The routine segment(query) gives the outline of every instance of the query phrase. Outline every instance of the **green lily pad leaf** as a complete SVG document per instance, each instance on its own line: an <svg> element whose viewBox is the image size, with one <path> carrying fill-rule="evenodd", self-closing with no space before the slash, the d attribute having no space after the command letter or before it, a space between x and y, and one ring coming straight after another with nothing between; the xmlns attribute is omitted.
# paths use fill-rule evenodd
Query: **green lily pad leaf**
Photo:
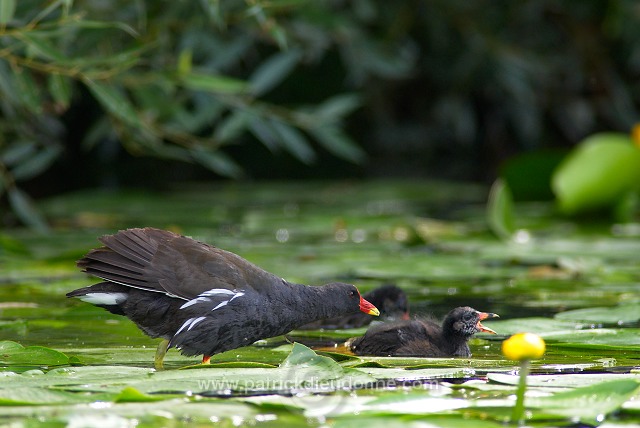
<svg viewBox="0 0 640 428"><path fill-rule="evenodd" d="M444 412L470 407L471 401L443 396L435 387L431 392L427 391L413 392L408 393L404 391L387 395L383 397L372 399L358 405L357 410L359 414L373 413L378 414L428 414ZM353 409L342 407L332 411L331 415L335 415L343 413L353 413ZM444 388L446 393L449 388Z"/></svg>
<svg viewBox="0 0 640 428"><path fill-rule="evenodd" d="M597 209L611 209L630 191L637 190L640 182L640 150L635 147L629 135L618 133L601 133L589 137L580 143L577 147L559 166L554 173L552 179L552 188L557 198L560 209L566 214L570 215Z"/></svg>
<svg viewBox="0 0 640 428"><path fill-rule="evenodd" d="M266 393L280 393L291 394L292 389L298 391L307 389L329 391L373 383L377 379L359 370L344 367L330 358L318 355L310 349L300 344L294 344L291 353L279 367L268 368L263 365L256 367L232 367L211 365L204 370L167 370L158 372L148 369L115 366L111 367L77 367L54 371L54 375L68 378L57 383L67 390L120 393L124 385L130 387L144 394L158 393L173 394L183 394L188 391L210 395L236 395ZM50 373L44 377L52 377Z"/></svg>
<svg viewBox="0 0 640 428"><path fill-rule="evenodd" d="M81 403L86 403L94 401L99 398L104 399L104 395L97 397L56 390L51 390L46 388L30 387L21 387L19 388L4 388L0 389L0 406L35 405L70 404Z"/></svg>
<svg viewBox="0 0 640 428"><path fill-rule="evenodd" d="M561 414L573 418L578 418L585 423L595 424L602 422L605 416L621 407L623 403L630 399L640 387L640 382L632 379L620 379L579 388L570 391L560 392L548 397L529 397L526 402L527 407L538 408L550 413Z"/></svg>
<svg viewBox="0 0 640 428"><path fill-rule="evenodd" d="M526 318L516 318L507 320L489 321L483 321L483 325L493 329L498 332L500 336L515 334L521 332L532 332L544 337L545 333L557 332L561 331L566 332L566 331L576 329L576 322L549 318L537 317L528 317Z"/></svg>
<svg viewBox="0 0 640 428"><path fill-rule="evenodd" d="M625 304L614 307L597 307L573 310L559 313L554 316L559 320L565 320L579 322L613 324L619 325L638 322L640 319L640 303L634 303L632 304Z"/></svg>
<svg viewBox="0 0 640 428"><path fill-rule="evenodd" d="M380 380L394 380L400 382L408 382L418 384L424 383L426 380L446 378L461 378L470 376L475 374L474 370L462 368L436 368L409 370L394 368L378 368L373 367L369 368L363 368L359 369Z"/></svg>
<svg viewBox="0 0 640 428"><path fill-rule="evenodd" d="M279 369L287 374L287 377L294 381L294 385L316 388L321 384L328 382L332 388L336 388L340 389L344 386L365 385L376 381L374 378L361 371L356 369L343 367L331 358L317 354L309 348L299 343L294 343L292 351L281 365Z"/></svg>
<svg viewBox="0 0 640 428"><path fill-rule="evenodd" d="M620 374L615 374L611 373L605 374L599 374L584 373L580 374L544 375L531 375L527 377L527 387L534 387L559 388L572 388L589 386L604 381L612 381L630 379L636 382L640 382L640 375ZM489 373L487 376L490 382L496 382L502 384L513 385L517 385L519 380L519 376L496 373Z"/></svg>
<svg viewBox="0 0 640 428"><path fill-rule="evenodd" d="M157 394L153 395L145 394L132 387L127 386L116 396L114 397L113 401L118 402L149 402L160 401L178 396L179 395L171 395Z"/></svg>
<svg viewBox="0 0 640 428"><path fill-rule="evenodd" d="M12 367L11 366L29 367L36 366L57 366L69 364L69 357L63 353L52 349L40 346L35 346L23 347L15 342L0 342L0 365Z"/></svg>
<svg viewBox="0 0 640 428"><path fill-rule="evenodd" d="M321 351L316 351L317 354L320 355L329 357L335 361L340 362L360 361L360 358L354 355L349 355L337 352Z"/></svg>
<svg viewBox="0 0 640 428"><path fill-rule="evenodd" d="M413 428L467 428L471 426L475 428L504 428L504 425L496 422L478 419L470 420L467 415L421 415L417 420L415 416L405 416L400 419L395 415L391 416L380 415L370 416L369 417L360 415L352 416L344 415L335 421L332 428L388 428L392 427Z"/></svg>
<svg viewBox="0 0 640 428"><path fill-rule="evenodd" d="M256 362L246 361L248 362L237 361L239 362L226 362L206 364L198 364L182 367L179 369L209 369L232 368L275 368L276 366L271 364Z"/></svg>
<svg viewBox="0 0 640 428"><path fill-rule="evenodd" d="M617 329L590 329L548 333L541 335L545 340L557 342L553 346L560 346L590 349L612 349L636 351L640 349L640 329L633 328Z"/></svg>
<svg viewBox="0 0 640 428"><path fill-rule="evenodd" d="M0 352L4 353L7 352L14 352L23 350L24 348L22 345L16 342L12 341L0 341Z"/></svg>

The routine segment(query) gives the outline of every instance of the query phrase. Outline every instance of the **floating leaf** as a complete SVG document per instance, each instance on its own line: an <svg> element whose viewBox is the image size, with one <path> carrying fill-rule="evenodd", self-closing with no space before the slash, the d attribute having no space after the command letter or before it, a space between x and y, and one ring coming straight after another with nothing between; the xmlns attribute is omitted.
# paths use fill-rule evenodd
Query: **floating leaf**
<svg viewBox="0 0 640 428"><path fill-rule="evenodd" d="M69 357L61 352L48 348L40 346L32 346L24 347L16 342L4 341L0 343L0 365L25 367L26 366L56 366L69 364Z"/></svg>
<svg viewBox="0 0 640 428"><path fill-rule="evenodd" d="M621 379L596 384L564 392L560 392L548 397L529 397L526 402L527 407L537 408L547 413L561 414L571 418L579 418L583 423L596 424L602 422L603 417L617 410L628 400L633 396L640 386L640 382L632 379Z"/></svg>
<svg viewBox="0 0 640 428"><path fill-rule="evenodd" d="M154 394L154 395L145 394L132 387L127 386L118 394L113 398L113 401L121 403L124 402L152 402L165 400L171 397L176 397L177 395Z"/></svg>
<svg viewBox="0 0 640 428"><path fill-rule="evenodd" d="M618 324L616 325L635 323L640 320L640 303L634 303L632 304L624 304L614 307L594 307L561 312L555 315L555 319L579 322L597 323L610 324Z"/></svg>
<svg viewBox="0 0 640 428"><path fill-rule="evenodd" d="M63 391L53 390L44 388L24 387L16 388L0 388L0 406L14 406L37 405L56 405L63 404L88 403L102 397L94 397Z"/></svg>

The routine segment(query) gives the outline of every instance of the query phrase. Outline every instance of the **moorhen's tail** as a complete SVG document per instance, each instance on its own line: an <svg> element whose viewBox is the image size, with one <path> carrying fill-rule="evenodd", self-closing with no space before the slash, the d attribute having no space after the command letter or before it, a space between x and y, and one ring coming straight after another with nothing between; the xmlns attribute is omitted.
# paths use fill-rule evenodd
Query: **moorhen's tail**
<svg viewBox="0 0 640 428"><path fill-rule="evenodd" d="M127 287L117 284L106 282L100 283L74 290L66 294L67 297L76 297L83 301L90 303L105 309L114 314L121 315L126 315L121 305L126 301L128 295L128 291Z"/></svg>
<svg viewBox="0 0 640 428"><path fill-rule="evenodd" d="M104 236L99 239L106 246L92 250L85 256L77 262L77 266L89 274L114 283L156 292L166 292L158 284L159 276L153 274L154 269L149 269L160 244L179 236L171 232L150 228L143 229L131 229L120 231L113 235Z"/></svg>

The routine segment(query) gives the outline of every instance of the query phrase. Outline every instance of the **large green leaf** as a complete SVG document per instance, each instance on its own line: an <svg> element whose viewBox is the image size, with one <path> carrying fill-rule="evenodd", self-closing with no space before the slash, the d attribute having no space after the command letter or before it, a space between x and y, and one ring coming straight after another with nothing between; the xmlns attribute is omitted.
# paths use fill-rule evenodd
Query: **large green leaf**
<svg viewBox="0 0 640 428"><path fill-rule="evenodd" d="M560 209L566 214L574 214L595 209L612 208L630 191L637 191L640 185L640 149L635 146L628 135L615 133L600 133L592 136L584 140L559 166L554 173L552 180L552 187L557 197Z"/></svg>

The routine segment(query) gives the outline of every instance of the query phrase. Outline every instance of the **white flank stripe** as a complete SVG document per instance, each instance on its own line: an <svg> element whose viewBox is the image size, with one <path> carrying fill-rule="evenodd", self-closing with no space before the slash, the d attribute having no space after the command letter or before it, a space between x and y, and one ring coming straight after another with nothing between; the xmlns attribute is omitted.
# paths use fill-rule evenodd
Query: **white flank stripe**
<svg viewBox="0 0 640 428"><path fill-rule="evenodd" d="M181 306L179 309L183 309L193 305L199 302L203 302L210 301L212 300L207 297L198 297L191 300L190 300Z"/></svg>
<svg viewBox="0 0 640 428"><path fill-rule="evenodd" d="M242 292L238 292L228 301L230 302L236 298L239 297L243 296L245 294Z"/></svg>
<svg viewBox="0 0 640 428"><path fill-rule="evenodd" d="M230 300L225 300L227 301L224 301L220 303L215 307L211 310L213 311L227 305L228 304Z"/></svg>
<svg viewBox="0 0 640 428"><path fill-rule="evenodd" d="M116 305L126 300L128 294L115 292L113 293L102 293L99 292L95 293L89 293L83 296L79 297L82 301L96 305L104 305L111 306Z"/></svg>
<svg viewBox="0 0 640 428"><path fill-rule="evenodd" d="M203 320L206 317L200 317L196 318L190 318L185 321L180 328L174 335L174 337L181 333L186 327L187 331L189 331L193 326Z"/></svg>
<svg viewBox="0 0 640 428"><path fill-rule="evenodd" d="M206 317L202 316L204 317L199 317L195 319L192 321L187 329L187 331L191 330L194 326L205 319Z"/></svg>
<svg viewBox="0 0 640 428"><path fill-rule="evenodd" d="M222 294L220 295L231 295L236 294L235 292L227 289L211 289L200 294L200 296L206 297L209 296Z"/></svg>

